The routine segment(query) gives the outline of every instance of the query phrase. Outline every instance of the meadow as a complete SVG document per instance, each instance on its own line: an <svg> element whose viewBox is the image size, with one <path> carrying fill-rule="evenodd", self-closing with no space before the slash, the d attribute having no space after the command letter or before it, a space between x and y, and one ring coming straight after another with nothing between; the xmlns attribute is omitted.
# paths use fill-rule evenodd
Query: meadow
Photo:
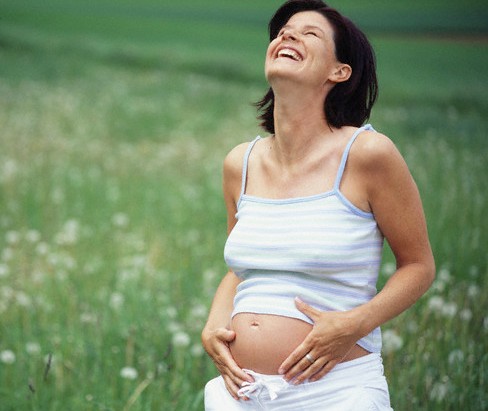
<svg viewBox="0 0 488 411"><path fill-rule="evenodd" d="M263 58L267 43L266 23L280 1L144 1L0 0L0 411L104 411L203 410L203 386L217 372L200 345L200 335L215 288L226 269L222 256L226 227L221 187L222 159L233 146L261 134L252 104L264 94ZM383 358L395 411L479 411L488 409L488 221L486 213L488 186L488 26L488 11L481 0L400 2L346 0L333 3L365 28L377 52L381 97L369 122L393 139L403 154L422 194L438 275L431 289L414 307L384 326ZM391 253L386 246L379 288L394 270Z"/></svg>

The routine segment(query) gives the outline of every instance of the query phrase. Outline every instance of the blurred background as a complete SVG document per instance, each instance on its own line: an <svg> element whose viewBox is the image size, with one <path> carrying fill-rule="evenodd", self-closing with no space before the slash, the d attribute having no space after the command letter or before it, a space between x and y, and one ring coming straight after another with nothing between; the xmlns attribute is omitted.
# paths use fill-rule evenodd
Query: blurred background
<svg viewBox="0 0 488 411"><path fill-rule="evenodd" d="M267 42L267 22L281 1L187 0L178 1L135 0L0 0L0 410L203 410L203 385L217 372L202 350L199 338L215 288L226 269L222 254L226 233L225 211L221 191L221 168L224 155L237 144L260 135L253 103L261 98L267 88L262 71ZM434 286L414 307L384 327L384 362L395 410L482 410L488 408L488 308L487 263L488 223L485 215L488 178L488 9L485 1L426 0L421 2L374 0L344 0L329 3L354 20L367 33L377 53L381 97L369 122L396 142L414 175L423 199L438 270ZM395 270L391 253L386 245L379 288Z"/></svg>

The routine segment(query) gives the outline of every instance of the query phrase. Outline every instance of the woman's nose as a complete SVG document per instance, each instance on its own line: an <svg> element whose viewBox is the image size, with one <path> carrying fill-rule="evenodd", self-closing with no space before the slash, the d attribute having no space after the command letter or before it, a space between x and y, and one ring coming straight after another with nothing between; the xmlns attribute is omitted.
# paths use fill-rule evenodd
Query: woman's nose
<svg viewBox="0 0 488 411"><path fill-rule="evenodd" d="M285 39L292 40L296 40L296 35L292 30L288 29L286 29L283 33L283 38Z"/></svg>

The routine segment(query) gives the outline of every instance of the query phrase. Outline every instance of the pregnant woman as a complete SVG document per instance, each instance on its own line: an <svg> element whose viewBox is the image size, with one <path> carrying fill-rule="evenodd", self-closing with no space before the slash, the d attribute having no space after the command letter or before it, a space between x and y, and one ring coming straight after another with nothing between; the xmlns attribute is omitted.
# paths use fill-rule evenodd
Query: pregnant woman
<svg viewBox="0 0 488 411"><path fill-rule="evenodd" d="M319 0L291 0L280 7L269 23L270 41L266 56L265 74L271 88L260 103L262 126L269 135L238 146L229 153L224 162L224 196L227 208L228 238L225 247L225 259L230 269L218 287L202 337L203 344L221 375L207 383L205 390L205 409L225 411L242 410L352 410L391 410L388 389L382 368L380 326L410 307L430 287L435 269L420 198L416 186L402 157L391 141L366 123L377 94L374 53L364 34L349 20ZM376 283L385 238L394 253L398 269L378 293Z"/></svg>

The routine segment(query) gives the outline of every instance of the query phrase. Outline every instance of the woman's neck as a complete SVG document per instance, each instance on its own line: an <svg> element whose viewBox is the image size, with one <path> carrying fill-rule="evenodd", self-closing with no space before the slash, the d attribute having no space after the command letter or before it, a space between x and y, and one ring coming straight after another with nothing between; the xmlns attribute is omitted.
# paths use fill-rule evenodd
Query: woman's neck
<svg viewBox="0 0 488 411"><path fill-rule="evenodd" d="M328 124L325 118L323 102L323 96L318 96L314 93L305 94L302 89L302 93L291 95L288 93L285 98L278 93L275 93L274 107L274 118L275 134L273 143L276 148L275 153L278 161L284 165L291 165L302 162L307 156L315 151L319 144L323 144L325 136L333 134L333 129Z"/></svg>

